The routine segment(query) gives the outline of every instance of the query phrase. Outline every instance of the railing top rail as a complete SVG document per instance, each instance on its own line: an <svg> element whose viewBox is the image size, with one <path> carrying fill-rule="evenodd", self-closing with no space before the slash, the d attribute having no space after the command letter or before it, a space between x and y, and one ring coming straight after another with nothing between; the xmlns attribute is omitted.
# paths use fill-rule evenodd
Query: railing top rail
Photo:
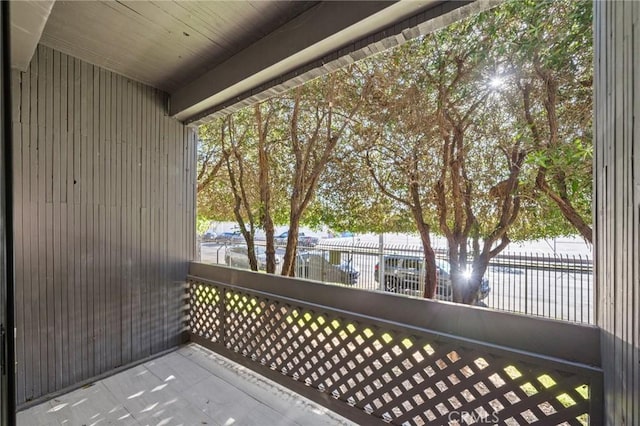
<svg viewBox="0 0 640 426"><path fill-rule="evenodd" d="M454 336L487 344L599 368L601 364L600 353L600 333L597 327L581 325L546 319L428 300L398 296L391 294L357 289L279 276L255 273L221 266L191 263L189 274L195 278L228 284L254 291L268 293L309 304L320 305L337 310L356 312L360 315L430 331L441 335Z"/></svg>

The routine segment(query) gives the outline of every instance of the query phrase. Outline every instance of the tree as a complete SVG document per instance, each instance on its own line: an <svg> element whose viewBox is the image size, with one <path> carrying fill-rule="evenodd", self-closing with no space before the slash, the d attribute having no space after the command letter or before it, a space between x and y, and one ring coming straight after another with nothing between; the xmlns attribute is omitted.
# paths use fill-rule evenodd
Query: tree
<svg viewBox="0 0 640 426"><path fill-rule="evenodd" d="M225 159L221 142L221 132L225 124L225 118L215 120L199 127L198 131L199 135L197 158L197 214L199 222L220 220L224 221L229 220L234 222L233 209L233 201L230 191Z"/></svg>
<svg viewBox="0 0 640 426"><path fill-rule="evenodd" d="M270 129L271 121L275 113L273 106L268 102L264 104L256 104L254 107L254 120L256 128L258 143L257 149L258 153L258 166L259 172L258 181L260 196L259 221L261 227L265 230L266 242L266 269L267 273L276 273L274 234L274 223L272 215L272 186L271 171L272 165L270 159L272 149L275 144L270 137ZM267 109L266 117L263 114L263 109Z"/></svg>
<svg viewBox="0 0 640 426"><path fill-rule="evenodd" d="M428 188L434 183L431 171L437 154L433 149L433 128L423 123L423 112L417 102L421 91L414 83L413 69L410 64L409 45L369 63L373 73L374 88L368 97L360 132L359 148L366 168L378 190L397 205L403 207L411 216L421 238L424 256L426 260L424 298L434 298L437 282L435 253L431 243L432 221L435 216ZM388 286L393 283L384 283Z"/></svg>
<svg viewBox="0 0 640 426"><path fill-rule="evenodd" d="M441 146L440 172L434 189L439 228L448 241L454 302L473 303L490 260L504 250L510 241L508 234L520 211L520 197L518 190L521 172L528 150L509 126L494 126L494 133L490 134L483 130L496 115L509 119L509 112L499 112L504 106L498 97L492 97L492 88L486 77L501 64L501 58L492 55L493 34L487 29L492 21L494 12L489 12L452 25L446 30L433 34L425 45L426 55L433 57L421 66L426 81L434 93L424 101L432 104L435 96L436 127ZM477 169L488 163L486 154L505 156L503 162L491 161L494 180L487 179L490 174L471 173L471 169ZM467 277L469 254L472 258L470 276Z"/></svg>
<svg viewBox="0 0 640 426"><path fill-rule="evenodd" d="M435 288L435 258L430 240L432 232L444 235L448 242L455 301L472 302L490 259L506 247L511 240L566 235L573 225L590 242L591 168L591 85L590 4L583 2L524 2L509 2L349 68L318 79L269 100L233 121L242 124L251 143L231 139L227 155L236 184L215 178L198 188L202 195L230 201L244 216L250 210L255 217L244 221L266 229L268 247L275 223L289 223L289 234L282 274L294 273L298 228L302 223L354 230L419 230L428 272L425 296L432 296ZM204 183L215 169L220 157L202 155L200 178ZM212 215L236 214L219 202ZM471 283L462 276L471 270Z"/></svg>
<svg viewBox="0 0 640 426"><path fill-rule="evenodd" d="M247 254L251 270L258 271L258 265L255 250L256 209L256 178L255 156L253 146L255 140L252 136L251 118L245 110L240 113L228 116L222 121L221 138L222 150L228 173L230 188L233 195L233 213L247 245ZM235 123L242 119L242 124Z"/></svg>
<svg viewBox="0 0 640 426"><path fill-rule="evenodd" d="M593 56L591 24L592 20L592 3L584 1L570 1L538 2L537 1L509 2L503 6L495 29L498 35L509 42L502 45L505 55L509 56L511 64L509 72L517 78L521 99L521 119L526 125L529 135L535 145L535 151L530 158L531 164L536 165L535 188L556 204L562 214L586 241L592 243L591 212L592 174L592 105Z"/></svg>
<svg viewBox="0 0 640 426"><path fill-rule="evenodd" d="M291 175L289 214L289 228L282 270L283 275L294 276L299 232L299 228L305 211L313 199L321 176L327 164L332 161L335 148L340 142L345 143L352 135L351 125L354 116L361 106L363 98L369 88L369 82L357 67L353 66L320 78L297 88L278 99L282 104L288 107L285 114L289 123L288 132L290 143L290 177Z"/></svg>
<svg viewBox="0 0 640 426"><path fill-rule="evenodd" d="M432 297L436 284L434 254L429 237L433 229L445 236L448 242L454 301L470 303L474 301L490 260L509 244L508 232L517 219L520 208L519 184L521 173L529 148L511 125L514 121L509 111L494 112L504 109L503 99L492 91L488 82L501 58L491 54L492 34L485 31L492 21L490 13L473 17L397 49L378 62L376 86L369 117L376 136L369 139L365 157L373 179L384 194L407 207L411 213L421 238L426 262L425 297ZM471 278L466 276L471 265Z"/></svg>

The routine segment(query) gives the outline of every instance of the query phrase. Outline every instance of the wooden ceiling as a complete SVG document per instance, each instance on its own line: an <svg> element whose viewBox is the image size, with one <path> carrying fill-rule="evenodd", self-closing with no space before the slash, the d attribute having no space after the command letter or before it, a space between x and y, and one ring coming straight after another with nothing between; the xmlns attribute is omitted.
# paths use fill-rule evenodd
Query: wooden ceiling
<svg viewBox="0 0 640 426"><path fill-rule="evenodd" d="M177 89L276 29L316 3L312 2L273 0L254 1L56 1L39 42L49 47L168 92Z"/></svg>
<svg viewBox="0 0 640 426"><path fill-rule="evenodd" d="M323 74L436 29L465 16L496 4L501 0L455 1L431 0L332 0L320 1L274 0L193 1L181 0L126 0L108 1L23 0L12 2L12 66L22 71L26 69L38 43L167 92L169 96L168 113L181 121L195 123L274 95Z"/></svg>

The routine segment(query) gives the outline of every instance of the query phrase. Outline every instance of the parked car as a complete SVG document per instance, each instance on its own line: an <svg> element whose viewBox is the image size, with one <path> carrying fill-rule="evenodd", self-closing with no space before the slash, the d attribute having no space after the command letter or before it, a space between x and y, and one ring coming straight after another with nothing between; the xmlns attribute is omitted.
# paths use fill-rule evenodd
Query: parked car
<svg viewBox="0 0 640 426"><path fill-rule="evenodd" d="M214 232L207 232L203 235L202 240L204 242L212 242L216 240L217 234Z"/></svg>
<svg viewBox="0 0 640 426"><path fill-rule="evenodd" d="M314 247L319 243L319 239L317 237L307 236L301 231L298 236L298 245L306 247ZM288 237L288 230L279 235L274 237L274 243L278 245L286 245Z"/></svg>
<svg viewBox="0 0 640 426"><path fill-rule="evenodd" d="M417 295L420 291L421 285L424 281L425 271L425 262L423 258L417 256L401 255L388 255L384 257L384 284L385 291ZM437 258L436 262L437 272L437 279L436 298L440 300L452 301L452 289L450 275L450 264L446 261ZM483 276L478 293L478 300L482 300L486 298L490 291L489 283L487 278ZM379 283L379 263L375 265L374 277L375 281Z"/></svg>
<svg viewBox="0 0 640 426"><path fill-rule="evenodd" d="M239 245L237 246L228 247L225 252L225 263L230 266L247 269L250 269L250 266L248 256L248 251L247 246ZM257 261L259 270L266 270L266 265L267 261L266 256L266 248L261 246L255 246L256 259ZM281 263L282 259L280 255L276 254L275 257L275 263L277 264Z"/></svg>
<svg viewBox="0 0 640 426"><path fill-rule="evenodd" d="M296 265L296 277L309 279L317 281L338 283L350 285L356 285L359 275L359 271L352 265L350 261L342 261L339 263L330 263L327 252L317 252L302 250L297 252Z"/></svg>
<svg viewBox="0 0 640 426"><path fill-rule="evenodd" d="M240 232L241 231L228 231L217 235L213 241L220 243L239 243L244 241L244 238Z"/></svg>

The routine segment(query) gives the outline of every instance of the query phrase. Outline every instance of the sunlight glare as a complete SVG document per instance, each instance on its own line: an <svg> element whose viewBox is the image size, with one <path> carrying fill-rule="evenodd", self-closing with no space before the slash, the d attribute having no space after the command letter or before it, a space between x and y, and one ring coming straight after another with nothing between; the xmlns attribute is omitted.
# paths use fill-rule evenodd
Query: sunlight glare
<svg viewBox="0 0 640 426"><path fill-rule="evenodd" d="M162 404L164 406L165 406L169 405L178 401L177 397L172 399Z"/></svg>
<svg viewBox="0 0 640 426"><path fill-rule="evenodd" d="M151 393L162 390L163 389L168 385L165 383L166 384L162 384L157 386L153 389L152 388Z"/></svg>
<svg viewBox="0 0 640 426"><path fill-rule="evenodd" d="M56 412L60 410L69 404L67 403L63 403L58 405L57 405L49 410L48 412L50 413L52 412Z"/></svg>
<svg viewBox="0 0 640 426"><path fill-rule="evenodd" d="M80 400L72 405L72 407L75 407L87 401L87 398L84 398Z"/></svg>
<svg viewBox="0 0 640 426"><path fill-rule="evenodd" d="M496 76L490 79L489 86L492 88L497 89L502 87L503 85L504 87L504 78L499 76Z"/></svg>
<svg viewBox="0 0 640 426"><path fill-rule="evenodd" d="M150 405L149 405L139 412L142 413L148 412L154 409L159 403L158 404L157 402Z"/></svg>

